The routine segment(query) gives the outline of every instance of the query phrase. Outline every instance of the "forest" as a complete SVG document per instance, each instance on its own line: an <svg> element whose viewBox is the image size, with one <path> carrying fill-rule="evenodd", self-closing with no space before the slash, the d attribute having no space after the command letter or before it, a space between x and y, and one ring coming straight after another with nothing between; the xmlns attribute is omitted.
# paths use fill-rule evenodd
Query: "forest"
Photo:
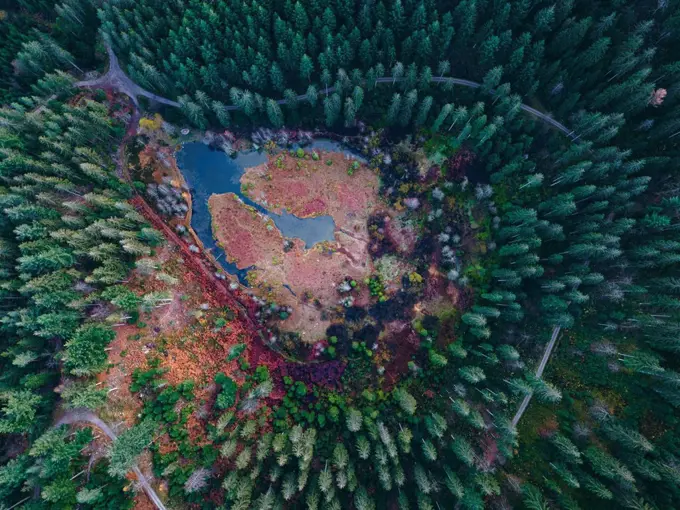
<svg viewBox="0 0 680 510"><path fill-rule="evenodd" d="M536 0L0 0L0 509L370 509L667 510L680 505L680 0L564 0L558 3Z"/></svg>

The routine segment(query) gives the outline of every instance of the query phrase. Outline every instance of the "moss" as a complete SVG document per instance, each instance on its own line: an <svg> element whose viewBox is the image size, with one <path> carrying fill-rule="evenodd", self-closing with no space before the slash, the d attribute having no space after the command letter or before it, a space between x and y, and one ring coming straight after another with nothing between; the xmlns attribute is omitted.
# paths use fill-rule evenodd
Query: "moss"
<svg viewBox="0 0 680 510"><path fill-rule="evenodd" d="M555 410L551 407L542 405L535 401L533 401L523 416L518 426L519 445L517 449L517 455L513 462L518 472L523 473L527 476L531 476L537 473L541 473L544 465L544 456L541 446L545 442L538 433L547 424L555 421Z"/></svg>

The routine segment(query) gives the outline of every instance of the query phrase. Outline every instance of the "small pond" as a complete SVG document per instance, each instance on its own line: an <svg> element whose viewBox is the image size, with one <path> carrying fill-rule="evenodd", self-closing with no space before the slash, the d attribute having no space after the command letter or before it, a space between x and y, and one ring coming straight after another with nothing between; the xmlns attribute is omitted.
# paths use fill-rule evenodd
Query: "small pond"
<svg viewBox="0 0 680 510"><path fill-rule="evenodd" d="M246 204L271 217L284 237L302 239L308 249L318 242L334 240L335 224L331 216L325 215L312 218L299 218L289 213L277 214L269 211L241 193L240 179L246 168L263 164L268 159L265 153L252 151L238 153L236 157L231 157L222 151L211 148L207 145L197 142L184 144L177 154L177 163L192 193L192 218L191 225L206 249L211 250L227 272L237 275L243 284L248 269L240 270L234 264L227 261L224 251L217 245L213 237L208 199L213 194L234 193ZM338 143L328 140L318 140L305 148L333 151L344 151Z"/></svg>

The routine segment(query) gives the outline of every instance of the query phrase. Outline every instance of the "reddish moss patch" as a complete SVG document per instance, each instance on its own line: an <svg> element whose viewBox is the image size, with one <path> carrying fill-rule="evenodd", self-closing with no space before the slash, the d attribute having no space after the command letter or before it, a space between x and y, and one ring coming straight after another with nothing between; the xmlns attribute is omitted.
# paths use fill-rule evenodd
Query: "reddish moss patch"
<svg viewBox="0 0 680 510"><path fill-rule="evenodd" d="M403 374L408 373L408 364L414 354L418 351L420 344L420 339L416 332L412 329L409 323L404 321L395 321L387 323L383 335L385 339L385 345L390 354L390 360L386 367L386 388L390 388L400 380Z"/></svg>
<svg viewBox="0 0 680 510"><path fill-rule="evenodd" d="M326 210L326 205L324 201L320 198L316 198L304 205L301 211L302 217L312 217L320 215Z"/></svg>
<svg viewBox="0 0 680 510"><path fill-rule="evenodd" d="M218 195L212 195L208 201L212 216L213 228L214 235L218 241L226 250L228 258L231 262L235 262L240 269L262 264L268 259L274 264L281 260L284 253L283 244L284 238L271 220L243 202L233 193Z"/></svg>
<svg viewBox="0 0 680 510"><path fill-rule="evenodd" d="M246 205L235 194L213 195L209 200L215 237L224 248L230 260L242 269L254 266L247 277L260 296L284 306L291 306L294 312L280 324L283 330L299 332L304 342L311 343L325 338L325 332L334 319L342 320L343 307L338 303L343 297L334 286L347 278L361 281L372 272L372 265L368 245L367 220L378 204L378 177L362 164L349 175L347 169L351 163L341 153L322 153L318 161L309 158L295 158L285 154L273 157L265 164L247 169L241 180L243 187L251 198L274 212L288 211L301 218L328 215L332 216L336 224L335 241L318 244L307 250L300 239L293 239L291 248L284 250L285 239L270 219Z"/></svg>
<svg viewBox="0 0 680 510"><path fill-rule="evenodd" d="M348 169L353 160L347 160L343 153L321 152L318 160L296 158L286 154L273 157L267 162L261 165L247 169L241 179L242 184L247 188L253 200L273 211L279 213L285 210L301 218L323 215L332 215L338 229L362 232L366 231L366 220L378 202L379 180L375 173L362 164L349 176Z"/></svg>

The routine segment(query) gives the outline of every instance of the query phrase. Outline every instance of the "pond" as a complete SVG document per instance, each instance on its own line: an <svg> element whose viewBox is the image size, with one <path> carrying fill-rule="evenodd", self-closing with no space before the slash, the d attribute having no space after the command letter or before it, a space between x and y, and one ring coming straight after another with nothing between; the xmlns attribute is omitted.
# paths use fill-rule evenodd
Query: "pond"
<svg viewBox="0 0 680 510"><path fill-rule="evenodd" d="M226 271L239 277L240 282L244 283L248 268L240 270L234 264L227 261L224 251L216 243L213 237L210 211L208 207L208 199L213 194L234 193L246 204L269 216L285 238L301 238L308 249L318 242L334 240L335 224L331 216L320 216L312 218L299 218L289 213L277 214L269 211L253 201L241 192L240 179L246 168L266 163L267 154L253 151L238 153L236 157L231 157L222 151L213 149L202 143L186 143L177 154L177 164L192 192L192 218L191 225L206 249L211 251ZM327 150L341 150L337 143L324 141L314 143L309 147Z"/></svg>

